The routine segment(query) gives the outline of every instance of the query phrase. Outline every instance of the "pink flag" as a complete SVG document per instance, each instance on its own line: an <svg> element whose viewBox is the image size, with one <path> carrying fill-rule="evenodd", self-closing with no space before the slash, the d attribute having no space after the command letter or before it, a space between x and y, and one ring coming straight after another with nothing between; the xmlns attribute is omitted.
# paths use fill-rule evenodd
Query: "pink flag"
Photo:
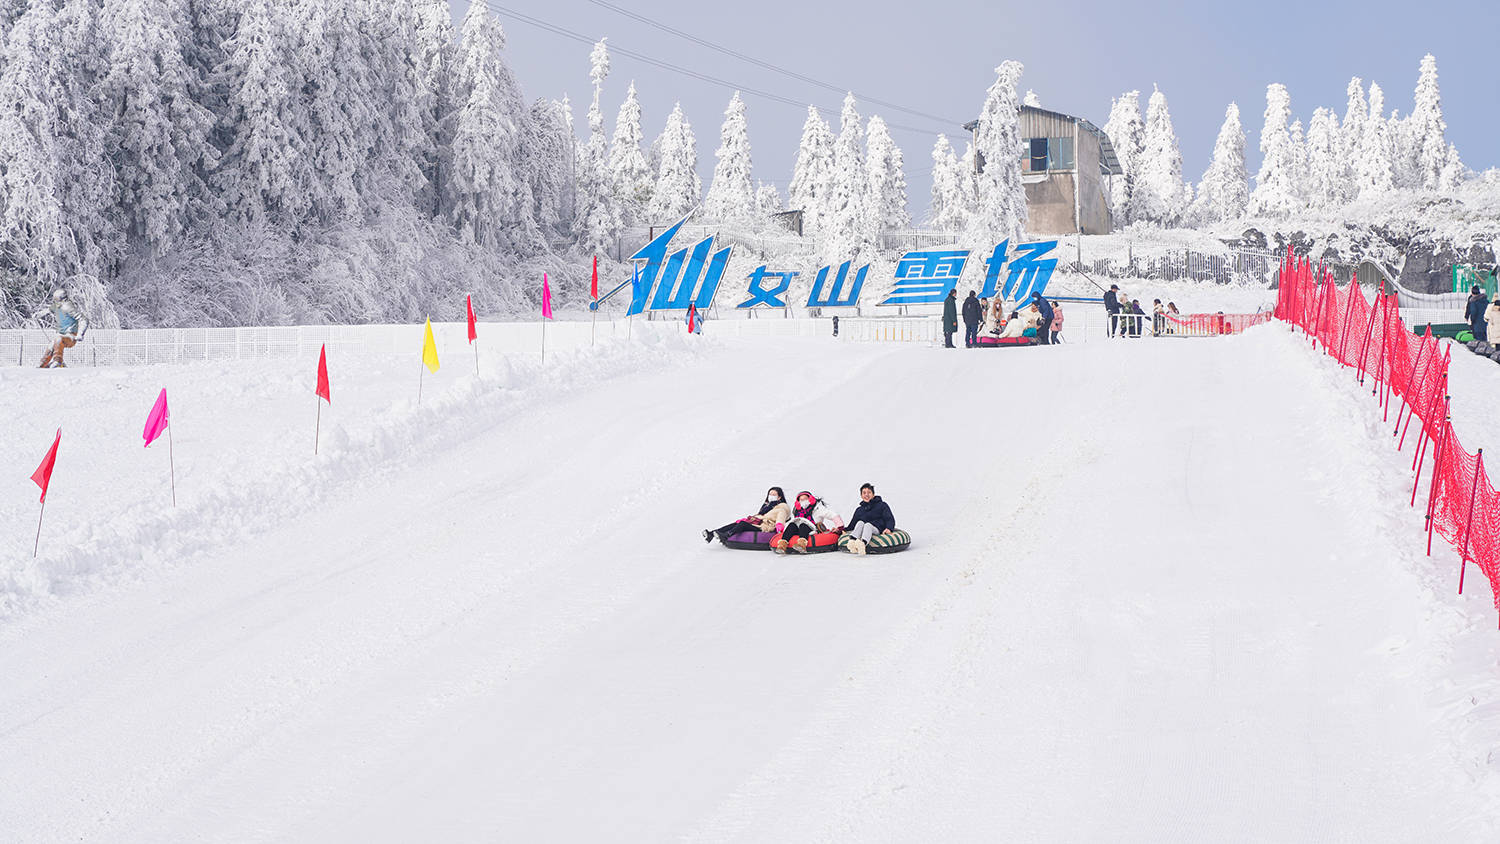
<svg viewBox="0 0 1500 844"><path fill-rule="evenodd" d="M169 414L166 390L163 388L151 410L148 415L143 432L144 445L148 447L155 440L166 430L169 424Z"/></svg>
<svg viewBox="0 0 1500 844"><path fill-rule="evenodd" d="M553 319L550 288L547 275L544 271L544 280L542 302L542 314L545 319Z"/></svg>

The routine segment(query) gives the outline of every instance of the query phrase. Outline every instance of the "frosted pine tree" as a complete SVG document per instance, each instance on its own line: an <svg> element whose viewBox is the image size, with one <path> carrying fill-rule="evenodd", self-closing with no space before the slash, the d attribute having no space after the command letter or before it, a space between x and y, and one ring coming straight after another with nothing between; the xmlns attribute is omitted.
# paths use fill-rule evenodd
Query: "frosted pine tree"
<svg viewBox="0 0 1500 844"><path fill-rule="evenodd" d="M450 178L447 191L451 203L450 220L462 240L478 245L501 248L522 254L532 254L542 249L541 234L532 215L533 199L519 166L529 113L522 104L516 84L504 60L505 35L500 24L483 3L473 3L465 17L453 74L456 105Z"/></svg>
<svg viewBox="0 0 1500 844"><path fill-rule="evenodd" d="M1438 80L1436 61L1433 55L1427 54L1421 61L1413 112L1408 121L1413 160L1404 163L1411 168L1417 186L1430 190L1437 189L1449 157L1449 145L1445 138L1446 126L1443 115Z"/></svg>
<svg viewBox="0 0 1500 844"><path fill-rule="evenodd" d="M621 214L626 225L631 225L638 221L650 201L654 175L648 170L645 156L642 150L643 137L641 109L632 80L617 117L609 155L610 178L621 201Z"/></svg>
<svg viewBox="0 0 1500 844"><path fill-rule="evenodd" d="M746 223L755 217L755 196L751 177L752 163L745 108L739 92L735 92L725 112L725 119L721 128L721 143L715 154L717 160L711 184L704 202L704 214L709 220L721 222Z"/></svg>
<svg viewBox="0 0 1500 844"><path fill-rule="evenodd" d="M1243 215L1248 201L1248 178L1245 159L1246 138L1237 104L1231 103L1226 109L1225 118L1217 137L1210 166L1205 172L1198 192L1196 217L1203 222L1210 223L1236 219Z"/></svg>
<svg viewBox="0 0 1500 844"><path fill-rule="evenodd" d="M410 55L414 78L414 97L422 111L421 122L424 137L419 139L415 147L426 184L423 200L432 216L437 217L444 213L445 203L442 191L447 179L446 170L451 149L451 115L453 108L450 92L450 83L454 46L452 13L447 0L412 0L415 6Z"/></svg>
<svg viewBox="0 0 1500 844"><path fill-rule="evenodd" d="M1359 77L1353 77L1348 84L1346 109L1338 137L1338 147L1341 164L1340 171L1340 188L1337 201L1345 202L1354 200L1358 194L1357 162L1366 124L1368 120L1368 106L1362 81Z"/></svg>
<svg viewBox="0 0 1500 844"><path fill-rule="evenodd" d="M809 105L789 190L790 207L803 211L803 233L810 236L821 232L827 217L833 167L834 137L828 124L818 113L814 106Z"/></svg>
<svg viewBox="0 0 1500 844"><path fill-rule="evenodd" d="M1183 210L1183 196L1182 163L1180 151L1164 94L1157 88L1149 99L1145 130L1145 146L1140 161L1130 213L1131 219L1173 224L1179 219Z"/></svg>
<svg viewBox="0 0 1500 844"><path fill-rule="evenodd" d="M781 196L774 184L759 182L755 194L756 212L763 220L783 211Z"/></svg>
<svg viewBox="0 0 1500 844"><path fill-rule="evenodd" d="M972 140L966 141L964 154L959 158L959 170L958 175L959 197L965 228L978 211L978 153Z"/></svg>
<svg viewBox="0 0 1500 844"><path fill-rule="evenodd" d="M1462 163L1455 145L1450 144L1447 159L1441 172L1437 189L1445 193L1450 193L1458 189L1468 177L1468 171Z"/></svg>
<svg viewBox="0 0 1500 844"><path fill-rule="evenodd" d="M963 184L967 176L946 135L939 135L933 149L933 160L930 223L937 230L957 232L967 224L968 210Z"/></svg>
<svg viewBox="0 0 1500 844"><path fill-rule="evenodd" d="M532 199L532 217L545 236L562 237L569 232L574 159L573 140L569 121L561 102L539 99L532 106L527 124L528 134L521 150L523 177L529 186Z"/></svg>
<svg viewBox="0 0 1500 844"><path fill-rule="evenodd" d="M1291 178L1290 182L1299 209L1306 207L1306 183L1308 168L1308 157L1305 133L1302 122L1298 119L1293 121L1289 128L1288 134L1291 157Z"/></svg>
<svg viewBox="0 0 1500 844"><path fill-rule="evenodd" d="M607 168L608 152L600 103L602 88L610 69L606 41L600 40L590 54L591 66L590 77L593 84L593 99L588 112L589 141L581 150L577 169L578 177L577 221L575 225L581 250L586 254L602 254L612 249L623 226L619 205Z"/></svg>
<svg viewBox="0 0 1500 844"><path fill-rule="evenodd" d="M1021 159L1023 148L1018 122L1018 107L1016 87L1024 68L1020 62L1009 59L996 68L997 78L987 92L986 101L978 119L975 144L985 163L977 182L977 209L966 230L967 238L972 243L997 243L1006 239L1017 240L1023 236L1028 217L1025 192L1021 179Z"/></svg>
<svg viewBox="0 0 1500 844"><path fill-rule="evenodd" d="M1262 165L1256 177L1256 186L1249 198L1247 213L1256 216L1285 216L1296 212L1299 207L1294 179L1296 174L1295 154L1289 133L1290 97L1285 86L1279 83L1273 83L1267 87L1267 101L1259 148L1263 155Z"/></svg>
<svg viewBox="0 0 1500 844"><path fill-rule="evenodd" d="M1145 146L1145 127L1140 112L1138 91L1128 91L1112 101L1109 118L1103 129L1110 140L1121 166L1122 175L1111 177L1109 196L1114 218L1121 224L1131 222L1130 207L1136 183L1139 177L1140 162Z"/></svg>
<svg viewBox="0 0 1500 844"><path fill-rule="evenodd" d="M1314 112L1307 131L1307 179L1304 194L1308 206L1314 208L1327 208L1341 203L1344 190L1344 166L1340 150L1339 125L1335 113L1330 109L1318 108Z"/></svg>
<svg viewBox="0 0 1500 844"><path fill-rule="evenodd" d="M666 225L674 223L695 209L702 195L701 181L697 171L698 161L695 137L679 103L675 105L660 139L660 162L648 214L648 221L654 225Z"/></svg>
<svg viewBox="0 0 1500 844"><path fill-rule="evenodd" d="M869 177L868 192L872 224L877 231L907 228L910 224L910 216L907 207L907 188L904 172L904 158L902 152L892 139L883 118L872 115L867 126L867 165Z"/></svg>
<svg viewBox="0 0 1500 844"><path fill-rule="evenodd" d="M1038 108L1042 108L1038 95L1032 90L1028 89L1025 94L1022 104L1028 107Z"/></svg>
<svg viewBox="0 0 1500 844"><path fill-rule="evenodd" d="M191 213L211 214L210 192L202 177L218 161L218 152L208 142L216 117L193 98L196 81L182 56L187 12L185 0L105 0L102 19L113 51L103 90L114 117L109 145L116 150L115 164L121 224L132 238L141 240L155 256L165 253L189 225Z"/></svg>
<svg viewBox="0 0 1500 844"><path fill-rule="evenodd" d="M828 205L820 243L820 256L827 261L858 260L861 255L869 251L874 239L867 199L868 179L863 152L862 123L854 96L850 93L846 95L842 110L840 132L835 143Z"/></svg>
<svg viewBox="0 0 1500 844"><path fill-rule="evenodd" d="M1367 198L1387 193L1394 188L1393 163L1383 114L1384 104L1383 92L1378 84L1372 83L1369 90L1369 112L1363 126L1363 131L1355 158L1355 183L1358 198Z"/></svg>

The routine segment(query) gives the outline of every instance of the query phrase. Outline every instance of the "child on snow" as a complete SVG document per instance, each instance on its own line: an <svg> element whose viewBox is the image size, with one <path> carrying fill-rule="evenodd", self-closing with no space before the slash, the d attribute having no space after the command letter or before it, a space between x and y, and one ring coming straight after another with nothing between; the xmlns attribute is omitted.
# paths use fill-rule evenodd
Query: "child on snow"
<svg viewBox="0 0 1500 844"><path fill-rule="evenodd" d="M808 491L802 491L798 495L792 511L792 518L771 544L773 552L784 555L788 549L806 554L813 534L817 532L839 532L843 527L842 518L822 501Z"/></svg>

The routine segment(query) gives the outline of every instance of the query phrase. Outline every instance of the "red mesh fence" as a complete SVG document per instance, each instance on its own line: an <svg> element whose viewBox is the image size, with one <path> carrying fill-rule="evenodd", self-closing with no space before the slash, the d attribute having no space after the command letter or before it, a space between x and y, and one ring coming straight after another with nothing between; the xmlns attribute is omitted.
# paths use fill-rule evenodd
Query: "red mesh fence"
<svg viewBox="0 0 1500 844"><path fill-rule="evenodd" d="M1269 322L1272 318L1272 313L1238 314L1214 313L1216 314L1192 314L1179 317L1165 315L1165 329L1168 334L1187 336L1208 336L1240 334L1249 327Z"/></svg>
<svg viewBox="0 0 1500 844"><path fill-rule="evenodd" d="M1308 333L1315 348L1321 344L1323 351L1354 371L1359 383L1369 385L1388 422L1395 407L1393 435L1403 451L1415 417L1418 421L1414 435L1412 504L1425 506L1429 555L1433 532L1447 541L1460 553L1459 592L1463 590L1467 563L1474 562L1489 581L1496 609L1500 609L1500 496L1485 472L1482 453L1469 454L1459 441L1448 417L1448 353L1439 354L1439 344L1430 331L1418 338L1405 329L1394 293L1378 295L1372 304L1356 284L1338 289L1331 274L1292 254L1290 248L1283 264L1274 315ZM1430 476L1423 478L1428 453L1432 459Z"/></svg>

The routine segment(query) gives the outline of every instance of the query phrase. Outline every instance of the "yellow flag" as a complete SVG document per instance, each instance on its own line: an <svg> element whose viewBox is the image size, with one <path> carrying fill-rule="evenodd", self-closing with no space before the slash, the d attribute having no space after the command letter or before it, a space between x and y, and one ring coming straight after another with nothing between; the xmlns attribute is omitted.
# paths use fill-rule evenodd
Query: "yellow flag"
<svg viewBox="0 0 1500 844"><path fill-rule="evenodd" d="M435 373L439 370L439 360L431 325L430 318L426 322L424 343L422 353L422 360L430 372Z"/></svg>

